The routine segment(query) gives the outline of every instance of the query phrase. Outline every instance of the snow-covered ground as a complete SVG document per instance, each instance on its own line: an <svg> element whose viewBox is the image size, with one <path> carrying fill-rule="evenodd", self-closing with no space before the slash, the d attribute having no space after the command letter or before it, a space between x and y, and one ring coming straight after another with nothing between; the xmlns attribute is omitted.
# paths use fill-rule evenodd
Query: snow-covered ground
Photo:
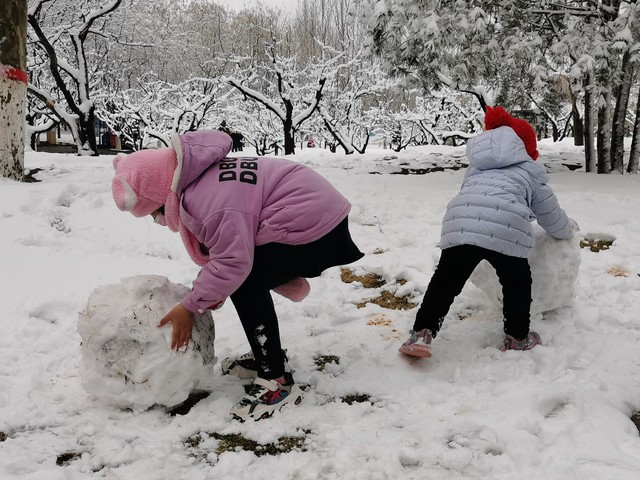
<svg viewBox="0 0 640 480"><path fill-rule="evenodd" d="M81 344L77 329L78 316L93 289L133 275L161 275L188 286L197 273L176 235L150 221L117 211L110 194L111 157L91 158L29 152L26 167L41 168L40 183L26 184L0 179L0 305L0 478L5 479L318 479L514 479L637 480L640 476L640 436L629 417L640 409L640 176L587 174L562 168L561 163L578 164L583 155L570 141L555 145L544 141L540 161L549 162L551 183L564 209L582 226L581 236L615 240L610 249L597 252L583 249L574 305L547 314L533 323L545 344L529 352L498 351L502 339L500 310L470 283L458 298L433 346L432 359L410 362L396 352L411 326L416 310L388 310L373 304L355 306L387 290L419 303L439 257L439 227L446 204L457 191L465 169L449 170L421 175L393 175L401 170L465 164L464 147L423 147L399 153L377 150L353 157L306 148L292 158L319 170L352 201L352 235L366 256L352 267L354 274L378 273L387 283L377 289L343 281L337 267L310 281L313 289L305 301L295 304L276 296L282 335L297 381L309 384L303 402L263 421L242 423L232 420L227 411L243 395L243 381L221 375L218 364L212 373L215 389L184 414L173 415L164 408L136 411L115 409L86 394L80 383ZM247 344L231 303L214 313L217 357L246 352ZM217 454L232 433L267 446L284 437L303 437L302 447L286 453L261 455L241 447ZM331 355L339 360L318 371L315 358Z"/></svg>

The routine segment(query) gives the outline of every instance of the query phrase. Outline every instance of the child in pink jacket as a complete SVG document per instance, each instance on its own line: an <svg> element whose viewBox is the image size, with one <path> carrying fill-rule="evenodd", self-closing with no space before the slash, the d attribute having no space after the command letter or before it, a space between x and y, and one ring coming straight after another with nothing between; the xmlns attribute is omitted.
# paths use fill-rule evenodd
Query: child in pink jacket
<svg viewBox="0 0 640 480"><path fill-rule="evenodd" d="M112 191L117 207L138 217L152 215L155 221L179 233L191 258L202 267L188 296L163 317L159 325L173 324L171 348L178 350L188 345L191 335L194 314L214 308L230 297L241 321L251 348L251 353L222 360L223 372L237 375L243 378L255 377L254 384L245 397L230 412L240 420L265 418L289 403L300 403L301 392L285 365L286 359L281 346L277 317L270 291L275 291L295 301L300 301L308 294L309 285L305 278L317 277L327 268L354 262L363 256L351 238L348 227L349 202L324 178L308 167L281 158L225 158L233 144L231 138L221 131L203 131L174 135L171 147L137 152L130 155L115 157Z"/></svg>

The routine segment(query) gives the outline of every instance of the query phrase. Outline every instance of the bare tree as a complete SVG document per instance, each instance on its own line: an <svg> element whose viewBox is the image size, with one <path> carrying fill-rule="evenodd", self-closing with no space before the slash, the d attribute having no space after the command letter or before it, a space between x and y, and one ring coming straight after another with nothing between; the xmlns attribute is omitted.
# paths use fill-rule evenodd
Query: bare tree
<svg viewBox="0 0 640 480"><path fill-rule="evenodd" d="M224 101L229 89L225 84L226 92L219 94L220 85L216 80L195 78L174 85L159 80L150 75L141 78L138 87L121 91L116 94L110 93L96 96L96 108L101 119L107 123L112 131L119 135L126 147L136 150L144 149L152 138L167 147L170 143L171 135L179 133L217 126L221 120L216 107L218 102Z"/></svg>
<svg viewBox="0 0 640 480"><path fill-rule="evenodd" d="M32 0L28 13L28 22L32 32L32 41L37 52L45 56L57 95L52 94L52 89L40 88L33 84L29 85L29 92L40 99L58 117L69 126L78 149L78 154L97 155L97 147L95 127L95 108L92 95L95 84L86 48L87 40L90 34L96 34L104 25L105 17L119 7L123 0L86 0L72 4L59 0Z"/></svg>
<svg viewBox="0 0 640 480"><path fill-rule="evenodd" d="M238 76L230 76L225 79L227 83L239 91L244 97L260 104L279 118L282 123L285 155L295 153L295 134L306 120L315 112L318 107L327 78L327 70L335 65L335 57L325 62L311 65L306 68L299 69L295 58L281 58L276 51L278 42L274 40L267 48L269 62L249 68L238 68Z"/></svg>
<svg viewBox="0 0 640 480"><path fill-rule="evenodd" d="M26 0L3 0L0 4L0 31L2 35L0 39L0 176L21 180L23 179L24 159L24 136L26 89L27 77L26 68L27 4Z"/></svg>

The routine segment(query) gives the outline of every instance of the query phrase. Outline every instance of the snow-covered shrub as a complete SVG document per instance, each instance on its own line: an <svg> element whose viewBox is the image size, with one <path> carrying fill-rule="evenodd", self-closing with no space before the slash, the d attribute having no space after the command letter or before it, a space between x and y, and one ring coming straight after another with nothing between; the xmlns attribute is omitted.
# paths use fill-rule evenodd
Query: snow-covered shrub
<svg viewBox="0 0 640 480"><path fill-rule="evenodd" d="M214 354L214 324L210 310L195 318L192 340L186 351L180 353L170 350L171 324L157 329L160 319L190 291L186 286L172 283L163 276L135 276L122 279L121 283L98 287L90 294L85 310L79 314L78 331L82 340L82 363L80 372L83 387L89 393L110 404L135 409L145 409L156 404L170 407L182 403L194 390L210 390L216 358Z"/></svg>
<svg viewBox="0 0 640 480"><path fill-rule="evenodd" d="M530 311L532 319L541 314L571 304L574 298L575 288L581 257L578 238L574 236L566 240L557 240L550 236L538 225L534 224L534 231L535 245L529 256L533 282L532 289L532 302ZM495 271L488 262L482 260L471 276L472 283L485 293L490 300L495 300L502 309L502 287L499 282Z"/></svg>

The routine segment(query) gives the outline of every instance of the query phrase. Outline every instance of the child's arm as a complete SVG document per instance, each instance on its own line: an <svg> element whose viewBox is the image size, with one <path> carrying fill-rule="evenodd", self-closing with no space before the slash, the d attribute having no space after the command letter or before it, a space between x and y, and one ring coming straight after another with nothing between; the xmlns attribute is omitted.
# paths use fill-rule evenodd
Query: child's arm
<svg viewBox="0 0 640 480"><path fill-rule="evenodd" d="M533 195L531 209L535 215L540 226L544 228L547 233L555 238L562 239L566 239L572 236L574 232L573 224L565 212L559 205L557 198L550 187L545 183L540 183Z"/></svg>
<svg viewBox="0 0 640 480"><path fill-rule="evenodd" d="M205 222L203 243L209 250L210 261L204 265L194 281L192 290L189 294L181 303L186 309L195 313L209 309L214 305L230 296L245 280L252 268L255 245L255 237L258 226L258 220L255 216L232 210L228 210L219 213Z"/></svg>

